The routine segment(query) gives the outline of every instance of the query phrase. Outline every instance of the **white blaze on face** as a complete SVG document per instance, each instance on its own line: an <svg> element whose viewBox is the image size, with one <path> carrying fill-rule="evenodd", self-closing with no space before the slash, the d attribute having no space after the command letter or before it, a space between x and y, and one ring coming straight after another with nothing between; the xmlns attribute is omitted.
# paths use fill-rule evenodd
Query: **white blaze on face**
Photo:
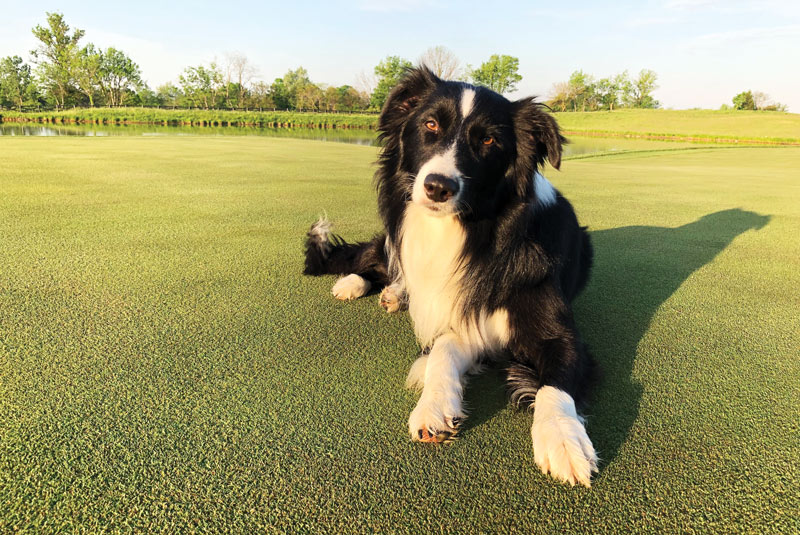
<svg viewBox="0 0 800 535"><path fill-rule="evenodd" d="M412 201L423 205L444 204L448 203L432 203L428 198L425 192L424 185L425 178L431 174L439 174L455 180L461 185L462 174L458 169L456 163L456 143L453 143L446 149L444 153L435 155L422 166L418 173L414 184L412 196Z"/></svg>
<svg viewBox="0 0 800 535"><path fill-rule="evenodd" d="M425 192L424 183L427 176L431 174L439 174L452 179L458 183L460 190L463 186L463 173L457 168L456 159L456 140L442 153L436 155L422 165L415 180L412 195L412 201L432 208L437 208L436 212L440 215L452 213L455 199L449 201L445 203L434 203L429 200ZM463 88L459 103L459 108L462 123L473 110L476 93L474 89Z"/></svg>
<svg viewBox="0 0 800 535"><path fill-rule="evenodd" d="M464 89L462 93L460 105L460 109L463 120L469 115L472 110L474 104L475 92L473 89Z"/></svg>

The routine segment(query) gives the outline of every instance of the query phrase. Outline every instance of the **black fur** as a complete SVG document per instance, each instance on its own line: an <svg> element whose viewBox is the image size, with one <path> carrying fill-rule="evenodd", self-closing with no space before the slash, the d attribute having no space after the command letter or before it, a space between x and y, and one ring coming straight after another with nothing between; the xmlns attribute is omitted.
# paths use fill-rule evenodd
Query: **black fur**
<svg viewBox="0 0 800 535"><path fill-rule="evenodd" d="M584 399L594 364L576 328L570 304L587 283L592 261L592 249L588 233L579 225L571 204L558 193L554 203L540 203L532 177L548 160L553 167L560 167L563 138L554 119L532 98L511 102L488 89L440 80L425 68L412 70L388 98L379 122L383 144L376 176L379 209L386 233L369 242L351 245L332 235L326 243L318 243L312 231L306 246L306 274L358 273L372 282L385 285L394 280L385 245L398 252L407 203L411 202L414 180L422 165L449 146L457 146L457 166L466 176L457 215L467 237L461 257L466 266L462 283L464 315L473 317L503 308L508 311L511 334L506 350L509 356L508 384L512 401L521 406L530 406L539 387L547 384L568 392L578 403ZM473 111L461 127L459 96L467 88L475 91ZM434 117L439 131L433 132L424 125Z"/></svg>

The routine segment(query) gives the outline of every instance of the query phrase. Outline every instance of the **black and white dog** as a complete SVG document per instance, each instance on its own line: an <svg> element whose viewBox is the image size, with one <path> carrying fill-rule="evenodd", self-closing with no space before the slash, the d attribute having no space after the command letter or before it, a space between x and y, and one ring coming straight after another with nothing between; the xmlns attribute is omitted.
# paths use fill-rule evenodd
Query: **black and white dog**
<svg viewBox="0 0 800 535"><path fill-rule="evenodd" d="M376 176L379 208L386 231L369 242L350 244L330 232L330 224L322 219L311 227L306 244L305 274L346 274L332 287L335 298L346 300L361 297L374 285L382 286L381 305L392 313L407 305L423 352L412 366L406 384L423 392L407 423L412 440L431 442L449 439L466 415L462 403L464 376L484 358L502 356L509 360L507 380L513 404L534 408L532 434L535 461L542 471L568 483L590 485L592 473L597 471L597 457L575 405L585 397L594 365L575 327L570 303L586 284L593 257L589 236L579 225L572 207L539 172L546 160L558 169L564 140L555 121L532 97L512 102L488 89L459 82L442 81L424 67L412 70L390 95L380 116L379 129L384 143Z"/></svg>

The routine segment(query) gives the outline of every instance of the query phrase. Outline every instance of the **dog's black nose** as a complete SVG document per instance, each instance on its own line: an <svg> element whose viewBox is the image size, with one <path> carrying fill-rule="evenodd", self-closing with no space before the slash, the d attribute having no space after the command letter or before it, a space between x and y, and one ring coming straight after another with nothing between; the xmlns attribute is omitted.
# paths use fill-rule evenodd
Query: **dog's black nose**
<svg viewBox="0 0 800 535"><path fill-rule="evenodd" d="M434 202L445 202L454 196L458 193L459 187L456 181L443 175L437 174L429 174L424 181L424 187L427 197Z"/></svg>

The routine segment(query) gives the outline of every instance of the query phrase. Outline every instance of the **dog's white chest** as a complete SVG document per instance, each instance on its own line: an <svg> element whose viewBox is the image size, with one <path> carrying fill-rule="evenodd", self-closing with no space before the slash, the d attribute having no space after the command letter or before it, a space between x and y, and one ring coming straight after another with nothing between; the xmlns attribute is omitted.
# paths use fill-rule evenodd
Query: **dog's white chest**
<svg viewBox="0 0 800 535"><path fill-rule="evenodd" d="M409 300L409 311L413 321L416 335L423 346L429 345L442 333L456 329L462 322L459 303L460 260L465 238L463 229L454 216L438 217L432 216L427 209L411 203L407 208L403 226L401 249L401 263Z"/></svg>

